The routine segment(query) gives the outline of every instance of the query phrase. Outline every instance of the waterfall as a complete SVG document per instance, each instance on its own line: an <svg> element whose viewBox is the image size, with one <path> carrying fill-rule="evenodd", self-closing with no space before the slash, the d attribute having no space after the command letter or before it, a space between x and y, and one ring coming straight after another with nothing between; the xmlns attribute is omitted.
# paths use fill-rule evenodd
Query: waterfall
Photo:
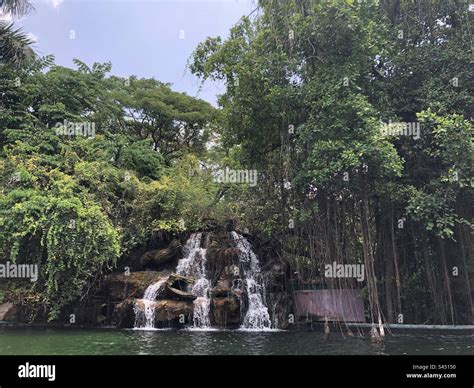
<svg viewBox="0 0 474 388"><path fill-rule="evenodd" d="M157 282L150 285L146 290L144 294L143 298L135 302L134 310L135 314L135 322L134 327L138 329L154 329L155 309L155 301L158 295L162 289L165 282L166 282L167 278L163 278ZM143 303L143 309L139 308L138 303Z"/></svg>
<svg viewBox="0 0 474 388"><path fill-rule="evenodd" d="M209 295L210 282L206 275L206 249L201 247L202 233L194 233L189 238L184 248L184 257L178 263L176 271L179 275L191 277L195 278L196 280L190 291L197 298L194 300L193 317L193 322L194 328L207 329L211 327L209 315L210 311L210 302Z"/></svg>
<svg viewBox="0 0 474 388"><path fill-rule="evenodd" d="M230 232L240 252L239 257L244 273L244 283L246 288L248 299L248 309L241 326L241 329L254 330L266 330L271 328L271 322L268 310L265 304L265 289L261 274L258 258L252 250L251 246L248 240L234 231Z"/></svg>
<svg viewBox="0 0 474 388"><path fill-rule="evenodd" d="M241 296L248 298L248 308L241 323L240 330L271 330L272 321L265 300L265 287L262 277L259 261L247 239L235 232L231 232L232 237L239 252L239 259L241 271L241 279L233 279L232 290L240 290L237 294L239 298L242 290L247 291ZM183 248L183 258L179 260L176 269L178 275L194 278L194 283L187 286L190 293L196 297L193 303L193 328L211 330L210 310L211 302L209 295L211 283L207 276L206 266L208 241L202 243L203 233L193 233L189 238ZM153 329L155 321L155 302L169 277L165 277L147 288L142 299L137 300L134 307L135 315L135 329ZM241 309L245 308L245 304L240 303ZM241 316L245 314L243 310Z"/></svg>

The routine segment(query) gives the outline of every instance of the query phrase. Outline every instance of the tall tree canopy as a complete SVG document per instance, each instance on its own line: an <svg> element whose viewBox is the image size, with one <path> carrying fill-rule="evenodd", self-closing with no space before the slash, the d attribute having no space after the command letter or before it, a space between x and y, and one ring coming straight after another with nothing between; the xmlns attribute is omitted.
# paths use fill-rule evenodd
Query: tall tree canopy
<svg viewBox="0 0 474 388"><path fill-rule="evenodd" d="M214 202L214 188L189 174L206 152L206 134L215 110L207 103L171 90L170 86L151 79L122 79L106 76L111 69L111 64L95 64L90 67L76 59L77 70L56 66L52 57L46 57L18 67L0 66L1 91L0 104L1 151L0 156L0 260L40 265L40 277L37 283L5 291L15 300L32 308L32 317L45 315L55 320L79 301L85 301L103 276L124 257L141 245L145 244L155 232L173 233L195 228L207 217Z"/></svg>
<svg viewBox="0 0 474 388"><path fill-rule="evenodd" d="M331 287L345 286L321 276L322 265L329 263L362 262L366 267L369 310L374 323L383 318L393 322L401 315L406 321L447 323L472 322L472 206L472 89L470 24L472 16L465 1L406 2L392 1L287 1L261 0L251 18L245 17L233 27L228 39L209 38L196 49L191 66L193 72L204 79L221 79L227 83L227 91L219 100L222 110L223 143L242 165L257 166L264 178L258 188L251 193L241 212L255 230L262 229L280 245L283 259L290 264L299 284L319 282ZM383 124L401 123L420 129L420 133L386 133Z"/></svg>

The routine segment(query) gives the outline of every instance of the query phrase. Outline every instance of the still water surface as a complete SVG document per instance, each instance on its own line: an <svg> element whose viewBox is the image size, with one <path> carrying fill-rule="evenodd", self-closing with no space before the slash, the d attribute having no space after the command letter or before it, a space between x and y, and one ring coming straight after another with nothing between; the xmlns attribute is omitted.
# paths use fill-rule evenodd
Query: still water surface
<svg viewBox="0 0 474 388"><path fill-rule="evenodd" d="M0 355L248 355L357 355L366 354L381 355L385 354L396 355L404 354L419 355L452 355L461 354L474 355L474 335L430 334L399 334L387 337L383 345L372 343L368 337L344 337L339 334L331 334L328 339L321 332L301 331L249 332L233 331L216 331L159 330L151 331L123 330L94 330L50 329L26 327L0 327Z"/></svg>

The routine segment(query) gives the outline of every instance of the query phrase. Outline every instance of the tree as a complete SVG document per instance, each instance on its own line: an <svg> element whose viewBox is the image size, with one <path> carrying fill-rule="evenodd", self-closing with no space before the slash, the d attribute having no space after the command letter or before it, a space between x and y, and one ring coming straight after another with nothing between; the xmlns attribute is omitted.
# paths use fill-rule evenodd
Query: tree
<svg viewBox="0 0 474 388"><path fill-rule="evenodd" d="M469 141L472 125L463 119L472 116L470 57L469 41L466 37L467 2L435 2L432 6L396 1L370 2L335 1L330 3L306 1L282 2L262 0L254 19L244 18L232 29L228 39L209 38L196 49L190 69L201 78L224 79L228 89L219 101L224 114L222 118L224 146L238 158L239 164L258 166L263 177L252 199L241 209L244 220L252 225L263 224L267 236L279 242L282 256L301 282L323 283L331 287L352 286L348 283L325 279L319 272L323 263L348 261L365 263L370 319L377 323L383 316L392 323L399 313L407 319L437 322L470 322L472 315L470 244L471 213L465 200L472 195L469 179L472 149ZM384 133L382 124L390 122L415 123L422 124L422 139ZM453 264L463 268L464 278L453 278L448 272ZM448 178L455 170L463 183L448 183ZM440 309L420 309L420 299L424 307L435 303ZM420 241L412 236L418 233L423 236Z"/></svg>
<svg viewBox="0 0 474 388"><path fill-rule="evenodd" d="M0 155L0 261L12 261L23 264L39 265L39 279L35 285L2 283L1 288L16 301L19 296L26 301L31 312L31 321L45 316L50 320L59 319L88 299L106 273L135 249L148 243L155 233L178 233L188 228L198 228L203 219L212 211L215 195L214 187L190 175L189 171L197 165L197 156L190 153L202 151L205 137L202 132L193 132L195 123L206 129L213 109L206 103L175 92L154 80L140 80L141 85L152 85L150 93L136 104L131 100L124 101L128 86L107 74L111 69L111 63L87 65L76 59L77 70L54 65L53 58L34 59L31 65L18 69L7 66L0 67L1 90L0 105L1 150ZM130 123L127 115L132 111L150 114L153 118L166 117L169 137L162 139L153 134L148 121ZM175 133L178 121L186 123L191 134L185 139ZM159 148L180 150L166 155L169 166ZM147 91L137 88L134 93L146 95ZM181 146L186 140L189 147ZM163 99L154 101L155 96Z"/></svg>
<svg viewBox="0 0 474 388"><path fill-rule="evenodd" d="M23 63L31 61L34 56L34 53L30 46L33 43L29 37L19 29L15 29L14 25L15 24L0 20L0 64L3 63L9 64L18 68ZM33 8L30 2L26 0L0 0L0 15L11 15L16 17L21 16L29 12Z"/></svg>
<svg viewBox="0 0 474 388"><path fill-rule="evenodd" d="M188 152L194 152L201 153L204 149L205 144L209 137L209 129L208 125L214 114L214 109L206 102L192 98L183 93L178 93L171 90L170 86L153 79L139 79L132 77L127 80L112 78L112 97L118 104L122 112L121 118L114 130L131 137L142 140L149 139L154 150L160 153L168 164L175 158Z"/></svg>
<svg viewBox="0 0 474 388"><path fill-rule="evenodd" d="M14 16L23 16L34 8L29 0L0 0L0 9L1 13L6 14L10 14Z"/></svg>

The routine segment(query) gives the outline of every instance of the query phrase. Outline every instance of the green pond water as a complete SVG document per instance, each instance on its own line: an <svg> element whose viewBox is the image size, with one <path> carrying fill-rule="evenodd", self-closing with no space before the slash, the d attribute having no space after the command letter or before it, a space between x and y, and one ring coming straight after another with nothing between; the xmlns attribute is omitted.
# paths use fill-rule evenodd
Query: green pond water
<svg viewBox="0 0 474 388"><path fill-rule="evenodd" d="M361 355L365 354L382 355L386 354L393 355L474 355L474 335L430 334L399 334L387 337L384 344L373 344L368 337L344 337L340 334L332 333L328 339L321 332L301 331L250 332L232 331L204 331L170 330L141 331L133 330L94 330L50 329L26 327L0 327L0 355L228 355Z"/></svg>

